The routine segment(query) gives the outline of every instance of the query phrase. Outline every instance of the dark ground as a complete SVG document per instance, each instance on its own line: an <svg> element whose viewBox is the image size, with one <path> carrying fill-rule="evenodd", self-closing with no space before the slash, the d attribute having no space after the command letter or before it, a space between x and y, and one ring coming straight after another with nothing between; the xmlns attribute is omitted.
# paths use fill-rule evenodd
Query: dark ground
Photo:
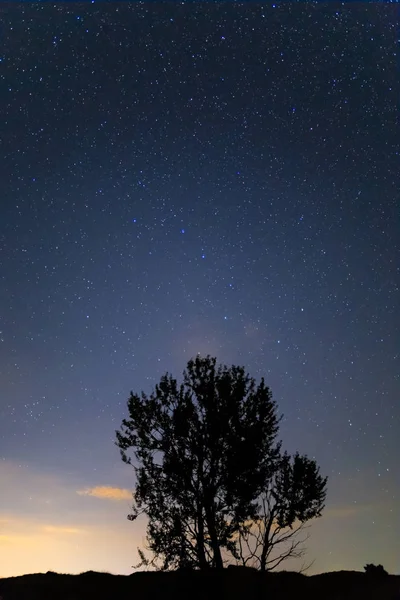
<svg viewBox="0 0 400 600"><path fill-rule="evenodd" d="M51 573L26 575L14 578L0 579L0 600L80 600L147 599L178 600L182 598L193 600L211 598L244 599L248 597L269 600L301 599L310 600L400 600L400 576L390 575L381 579L370 578L364 573L352 571L343 571L310 576L289 572L262 574L258 572L232 569L226 569L222 572L201 573L197 572L176 572L168 573L140 572L127 576L90 572L79 575L68 575Z"/></svg>

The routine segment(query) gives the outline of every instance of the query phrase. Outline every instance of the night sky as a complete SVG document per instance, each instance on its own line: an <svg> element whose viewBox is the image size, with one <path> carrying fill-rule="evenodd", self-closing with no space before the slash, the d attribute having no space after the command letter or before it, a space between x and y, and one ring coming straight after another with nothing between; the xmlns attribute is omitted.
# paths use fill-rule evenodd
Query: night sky
<svg viewBox="0 0 400 600"><path fill-rule="evenodd" d="M197 353L212 354L223 364L241 364L257 379L264 375L284 416L280 434L286 449L314 456L329 479L326 510L311 530L307 559L316 560L310 572L363 568L366 562L382 563L388 571L398 573L400 552L399 401L399 108L398 5L381 3L291 2L287 3L61 3L1 4L0 91L1 102L0 191L0 576L39 571L81 572L90 569L130 573L146 525L127 522L135 473L120 460L114 433L127 413L129 390L149 392L166 370L180 378L187 361Z"/></svg>

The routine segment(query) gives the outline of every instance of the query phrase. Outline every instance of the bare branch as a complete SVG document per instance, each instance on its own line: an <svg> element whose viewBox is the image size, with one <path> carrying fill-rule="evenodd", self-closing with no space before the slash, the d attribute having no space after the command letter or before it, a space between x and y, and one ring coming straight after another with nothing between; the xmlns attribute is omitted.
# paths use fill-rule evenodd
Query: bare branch
<svg viewBox="0 0 400 600"><path fill-rule="evenodd" d="M298 572L298 573L303 574L311 568L315 562L315 559L314 559L310 562L302 565L302 566Z"/></svg>

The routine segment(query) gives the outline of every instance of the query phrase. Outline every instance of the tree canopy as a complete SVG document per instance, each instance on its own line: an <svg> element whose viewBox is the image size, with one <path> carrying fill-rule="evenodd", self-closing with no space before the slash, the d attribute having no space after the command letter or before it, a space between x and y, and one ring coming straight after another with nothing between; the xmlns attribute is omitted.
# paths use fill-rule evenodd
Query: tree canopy
<svg viewBox="0 0 400 600"><path fill-rule="evenodd" d="M168 373L162 377L151 394L131 392L128 402L129 417L122 421L121 429L115 433L123 461L134 466L136 478L131 521L143 513L148 517L147 532L148 549L154 557L150 560L139 550L142 563L165 569L188 568L221 568L229 558L246 565L250 558L261 569L273 568L271 554L276 545L286 541L299 530L293 527L321 514L326 494L326 479L321 477L316 462L298 454L293 457L281 452L281 444L277 439L280 418L270 390L263 379L258 383L246 373L244 367L218 365L215 358L198 356L187 364L181 385ZM286 532L289 537L279 542L275 531Z"/></svg>

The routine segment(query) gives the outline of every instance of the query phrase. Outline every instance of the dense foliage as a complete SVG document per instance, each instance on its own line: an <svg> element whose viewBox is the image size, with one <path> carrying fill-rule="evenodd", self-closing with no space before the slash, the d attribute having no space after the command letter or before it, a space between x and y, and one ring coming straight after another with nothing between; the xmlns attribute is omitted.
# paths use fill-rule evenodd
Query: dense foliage
<svg viewBox="0 0 400 600"><path fill-rule="evenodd" d="M134 521L142 512L148 516L147 534L148 548L154 556L150 562L140 549L141 564L155 565L161 559L161 569L222 567L228 556L245 565L251 557L262 571L273 567L276 561L273 551L277 545L287 542L299 530L295 526L321 514L326 492L326 479L322 478L315 462L297 453L293 458L281 451L281 443L277 441L280 420L270 390L262 379L258 384L240 367L217 366L215 358L207 356L188 361L181 385L169 374L164 375L151 395L131 393L128 403L129 418L124 419L116 441L124 461L134 466L136 477L133 511L129 518ZM288 546L281 555L282 560L293 554L298 546Z"/></svg>

